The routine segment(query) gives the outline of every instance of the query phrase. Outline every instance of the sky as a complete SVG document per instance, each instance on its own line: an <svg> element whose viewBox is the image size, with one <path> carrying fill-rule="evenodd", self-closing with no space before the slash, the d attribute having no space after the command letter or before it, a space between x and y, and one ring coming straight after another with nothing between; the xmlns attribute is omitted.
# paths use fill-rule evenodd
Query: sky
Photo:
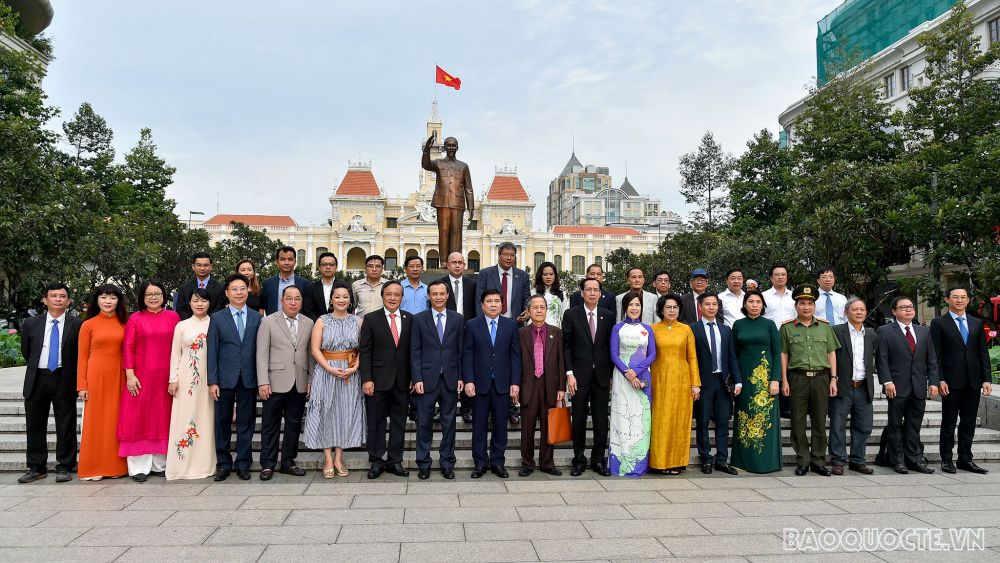
<svg viewBox="0 0 1000 563"><path fill-rule="evenodd" d="M662 199L664 209L687 214L679 188L678 158L696 149L702 135L710 130L727 151L739 155L755 132L765 128L778 133L777 114L802 97L815 74L816 23L842 0L703 0L687 2L518 0L447 3L368 1L330 2L51 0L56 15L46 34L53 38L55 58L43 83L51 103L63 110L55 129L85 101L109 121L120 158L135 144L141 128L150 127L161 156L178 169L167 195L177 200L177 214L186 220L188 212L291 215L300 225L325 224L331 210L327 201L353 161L371 161L376 179L387 194L403 196L417 190L422 137L436 95L445 136L456 136L460 143L458 158L469 164L477 198L486 191L497 167L514 167L535 204L535 228L543 228L548 183L560 173L574 148L582 163L609 167L616 186L627 176L638 192ZM436 63L463 82L460 92L433 83Z"/></svg>

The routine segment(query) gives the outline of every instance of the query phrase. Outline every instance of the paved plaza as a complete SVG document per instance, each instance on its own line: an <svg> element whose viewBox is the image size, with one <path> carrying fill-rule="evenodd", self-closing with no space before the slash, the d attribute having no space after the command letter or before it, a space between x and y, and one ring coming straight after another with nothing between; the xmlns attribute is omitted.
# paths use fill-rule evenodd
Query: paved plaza
<svg viewBox="0 0 1000 563"><path fill-rule="evenodd" d="M435 472L429 481L385 475L373 482L357 471L347 478L326 481L315 471L301 479L278 474L270 483L232 479L220 485L207 480L168 483L157 477L142 485L124 479L54 484L54 476L28 485L16 484L17 472L0 473L0 559L7 561L50 560L125 561L301 561L324 560L375 561L505 561L710 559L733 561L807 560L891 561L916 560L1000 561L1000 464L983 464L991 469L990 475L899 475L880 467L873 476L795 477L789 468L772 475L706 476L693 468L680 477L650 476L639 479L545 476L501 480L491 475L474 481L465 470L449 482ZM863 528L902 529L984 527L985 549L958 553L896 551L873 553L797 553L784 550L783 529Z"/></svg>

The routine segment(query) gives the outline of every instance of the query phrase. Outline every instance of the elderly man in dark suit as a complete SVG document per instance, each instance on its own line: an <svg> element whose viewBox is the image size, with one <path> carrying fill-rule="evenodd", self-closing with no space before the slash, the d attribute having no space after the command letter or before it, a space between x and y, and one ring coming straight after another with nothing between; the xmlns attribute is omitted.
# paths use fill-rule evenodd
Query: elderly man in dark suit
<svg viewBox="0 0 1000 563"><path fill-rule="evenodd" d="M482 302L481 298L485 290L494 289L500 291L501 301L501 316L513 319L519 323L523 323L527 318L526 307L530 292L528 276L525 271L514 266L516 260L517 248L513 243L505 242L498 247L498 265L481 269L476 284L476 315L482 315Z"/></svg>
<svg viewBox="0 0 1000 563"><path fill-rule="evenodd" d="M535 421L539 420L540 430L539 463L542 472L557 476L563 474L554 465L553 446L548 443L548 409L553 408L563 400L566 381L562 341L562 329L546 324L547 304L545 296L536 294L530 298L528 308L531 324L520 329L521 364L522 380L521 389L522 405L521 448L522 464L518 474L523 477L529 476L535 469L534 448Z"/></svg>
<svg viewBox="0 0 1000 563"><path fill-rule="evenodd" d="M865 302L858 298L851 298L846 302L845 315L849 322L833 326L833 331L840 343L840 348L836 350L837 360L837 396L830 398L830 432L828 445L833 475L842 475L846 461L850 470L870 475L874 471L865 464L866 445L872 431L873 419L875 331L864 326L868 311ZM848 457L846 443L847 419L849 414L851 422L851 451Z"/></svg>
<svg viewBox="0 0 1000 563"><path fill-rule="evenodd" d="M402 465L405 428L411 385L410 341L413 316L400 309L403 296L403 286L397 281L388 281L381 288L383 307L365 315L359 342L360 379L365 396L365 405L367 425L367 445L370 467L367 477L374 480L386 471L405 478L410 474ZM388 441L386 437L386 424L387 418L389 431Z"/></svg>
<svg viewBox="0 0 1000 563"><path fill-rule="evenodd" d="M50 407L54 413L56 428L56 482L66 482L72 479L71 473L75 467L78 447L76 427L77 422L76 391L77 382L78 338L82 323L81 319L66 313L72 302L66 284L54 283L46 287L43 302L47 312L25 320L21 334L21 352L27 364L23 388L27 440L26 455L27 472L18 479L18 483L27 483L47 477L47 423Z"/></svg>
<svg viewBox="0 0 1000 563"><path fill-rule="evenodd" d="M216 401L215 418L217 468L214 481L225 481L233 468L233 459L230 452L232 433L232 411L235 403L237 419L236 423L237 431L235 467L240 480L249 480L252 461L252 440L256 417L255 404L257 392L256 350L257 334L261 320L260 314L246 306L248 295L248 280L239 273L228 276L225 283L225 295L229 302L227 307L212 314L206 341L208 369L207 379L211 396Z"/></svg>
<svg viewBox="0 0 1000 563"><path fill-rule="evenodd" d="M914 303L909 297L899 296L893 300L892 309L896 321L878 328L876 336L876 369L888 399L887 452L880 452L879 457L891 464L897 473L905 474L912 470L922 473L934 473L923 461L919 432L921 427L927 398L935 398L938 394L940 380L936 353L928 328L914 323L915 311Z"/></svg>
<svg viewBox="0 0 1000 563"><path fill-rule="evenodd" d="M949 312L932 320L929 330L941 371L940 392L942 396L942 422L940 430L940 450L942 471L955 474L956 468L985 475L988 471L973 462L971 447L973 441L981 394L987 396L991 394L992 388L991 367L987 349L987 343L982 321L967 314L969 299L968 289L953 286L945 293ZM956 465L952 460L956 421L958 425L958 460Z"/></svg>

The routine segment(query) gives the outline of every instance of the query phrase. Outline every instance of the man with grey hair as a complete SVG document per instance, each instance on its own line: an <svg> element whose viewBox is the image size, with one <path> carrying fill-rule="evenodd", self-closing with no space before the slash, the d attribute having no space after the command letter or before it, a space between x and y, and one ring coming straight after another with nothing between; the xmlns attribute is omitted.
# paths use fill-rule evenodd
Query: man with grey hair
<svg viewBox="0 0 1000 563"><path fill-rule="evenodd" d="M837 352L837 395L830 399L830 424L829 449L833 475L842 475L846 460L850 469L863 474L872 474L873 470L865 465L865 446L872 431L873 417L875 331L863 326L868 311L865 302L855 296L847 300L844 314L848 322L831 327L841 344ZM846 449L846 427L849 413L851 421L851 451L848 457Z"/></svg>

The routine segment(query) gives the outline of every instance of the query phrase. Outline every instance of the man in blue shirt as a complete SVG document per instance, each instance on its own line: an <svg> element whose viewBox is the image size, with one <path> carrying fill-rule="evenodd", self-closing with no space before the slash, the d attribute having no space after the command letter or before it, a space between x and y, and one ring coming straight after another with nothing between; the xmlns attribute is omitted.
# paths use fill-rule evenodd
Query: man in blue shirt
<svg viewBox="0 0 1000 563"><path fill-rule="evenodd" d="M402 282L403 290L403 299L400 308L405 311L414 315L423 312L429 308L427 290L427 285L421 281L421 276L423 272L424 263L422 258L418 256L408 256L404 262L404 270L407 278Z"/></svg>

